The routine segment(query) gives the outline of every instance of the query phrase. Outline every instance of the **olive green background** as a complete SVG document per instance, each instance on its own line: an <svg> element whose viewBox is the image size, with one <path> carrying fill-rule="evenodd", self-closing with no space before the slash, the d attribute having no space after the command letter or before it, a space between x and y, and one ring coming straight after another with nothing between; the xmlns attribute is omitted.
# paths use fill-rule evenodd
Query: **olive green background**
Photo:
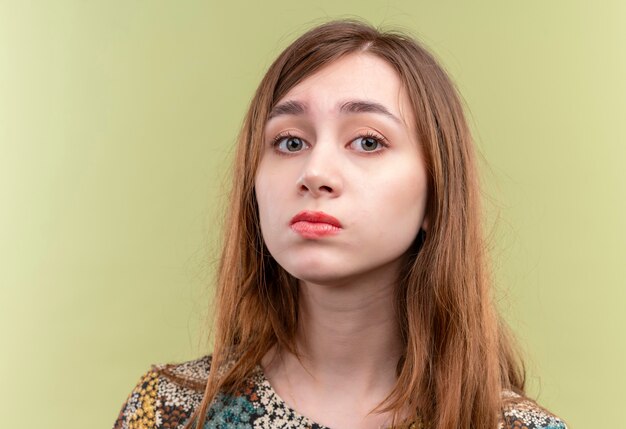
<svg viewBox="0 0 626 429"><path fill-rule="evenodd" d="M481 156L486 209L500 306L527 351L530 393L576 428L619 426L626 401L625 277L626 273L626 128L626 1L537 1L267 1L263 2L135 1L0 1L0 363L2 426L49 428L111 427L126 396L150 364L189 359L208 352L206 337L211 278L217 256L222 207L235 138L248 103L266 68L281 49L307 28L331 18L354 17L413 32L441 59L462 92Z"/></svg>

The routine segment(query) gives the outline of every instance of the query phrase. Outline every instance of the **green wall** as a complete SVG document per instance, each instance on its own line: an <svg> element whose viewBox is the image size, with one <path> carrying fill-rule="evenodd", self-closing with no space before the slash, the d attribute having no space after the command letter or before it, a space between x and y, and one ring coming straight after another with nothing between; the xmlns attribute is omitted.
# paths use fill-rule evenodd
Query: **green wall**
<svg viewBox="0 0 626 429"><path fill-rule="evenodd" d="M227 174L235 137L249 99L270 61L305 28L329 18L353 16L414 31L435 52L454 77L467 103L482 163L500 307L519 336L528 356L531 393L575 427L613 427L622 417L626 379L625 291L626 261L626 131L626 3L622 1L587 2L575 1L316 1L214 2L114 1L0 1L0 257L4 264L0 274L0 395L4 427L82 428L111 426L126 395L151 363L186 360L207 352L205 325Z"/></svg>

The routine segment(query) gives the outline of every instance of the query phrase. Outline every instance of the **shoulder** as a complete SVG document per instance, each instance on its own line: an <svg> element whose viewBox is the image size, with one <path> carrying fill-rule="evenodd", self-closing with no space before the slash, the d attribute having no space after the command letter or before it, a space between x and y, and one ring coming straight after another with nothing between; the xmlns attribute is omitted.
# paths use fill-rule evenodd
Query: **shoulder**
<svg viewBox="0 0 626 429"><path fill-rule="evenodd" d="M123 405L118 417L114 424L114 429L164 428L173 429L182 429L202 400L210 367L211 356L205 356L199 359L176 364L153 365L150 370L143 374Z"/></svg>
<svg viewBox="0 0 626 429"><path fill-rule="evenodd" d="M565 422L532 400L521 396L516 393L507 390L503 395L505 402L501 423L498 429L568 429Z"/></svg>

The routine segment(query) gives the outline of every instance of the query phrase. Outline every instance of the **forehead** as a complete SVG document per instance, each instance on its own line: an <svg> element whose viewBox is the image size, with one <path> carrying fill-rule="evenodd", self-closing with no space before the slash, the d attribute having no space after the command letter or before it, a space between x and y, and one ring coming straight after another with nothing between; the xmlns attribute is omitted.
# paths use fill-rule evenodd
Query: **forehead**
<svg viewBox="0 0 626 429"><path fill-rule="evenodd" d="M332 62L305 79L295 86L283 97L278 101L277 106L294 100L307 106L307 111L303 113L312 115L330 113L338 113L344 100L361 100L379 104L383 106L406 125L410 126L413 121L412 109L398 73L388 62L375 55L367 53L357 53L347 55Z"/></svg>

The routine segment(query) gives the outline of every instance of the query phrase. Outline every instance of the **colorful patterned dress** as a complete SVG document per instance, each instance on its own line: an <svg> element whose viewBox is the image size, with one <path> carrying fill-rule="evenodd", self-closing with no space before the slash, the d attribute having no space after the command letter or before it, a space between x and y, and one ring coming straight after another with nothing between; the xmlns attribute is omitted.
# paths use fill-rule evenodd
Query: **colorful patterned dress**
<svg viewBox="0 0 626 429"><path fill-rule="evenodd" d="M179 364L155 366L143 376L126 401L114 425L114 429L182 429L194 410L201 402L210 365L210 355L200 359ZM255 373L250 377L247 386L237 396L219 395L209 408L206 422L203 429L330 429L325 426L316 423L292 409L278 396L264 375L261 367L257 366ZM515 429L568 429L561 420L541 409L530 401L524 401L512 408L505 410L499 428L509 427Z"/></svg>

